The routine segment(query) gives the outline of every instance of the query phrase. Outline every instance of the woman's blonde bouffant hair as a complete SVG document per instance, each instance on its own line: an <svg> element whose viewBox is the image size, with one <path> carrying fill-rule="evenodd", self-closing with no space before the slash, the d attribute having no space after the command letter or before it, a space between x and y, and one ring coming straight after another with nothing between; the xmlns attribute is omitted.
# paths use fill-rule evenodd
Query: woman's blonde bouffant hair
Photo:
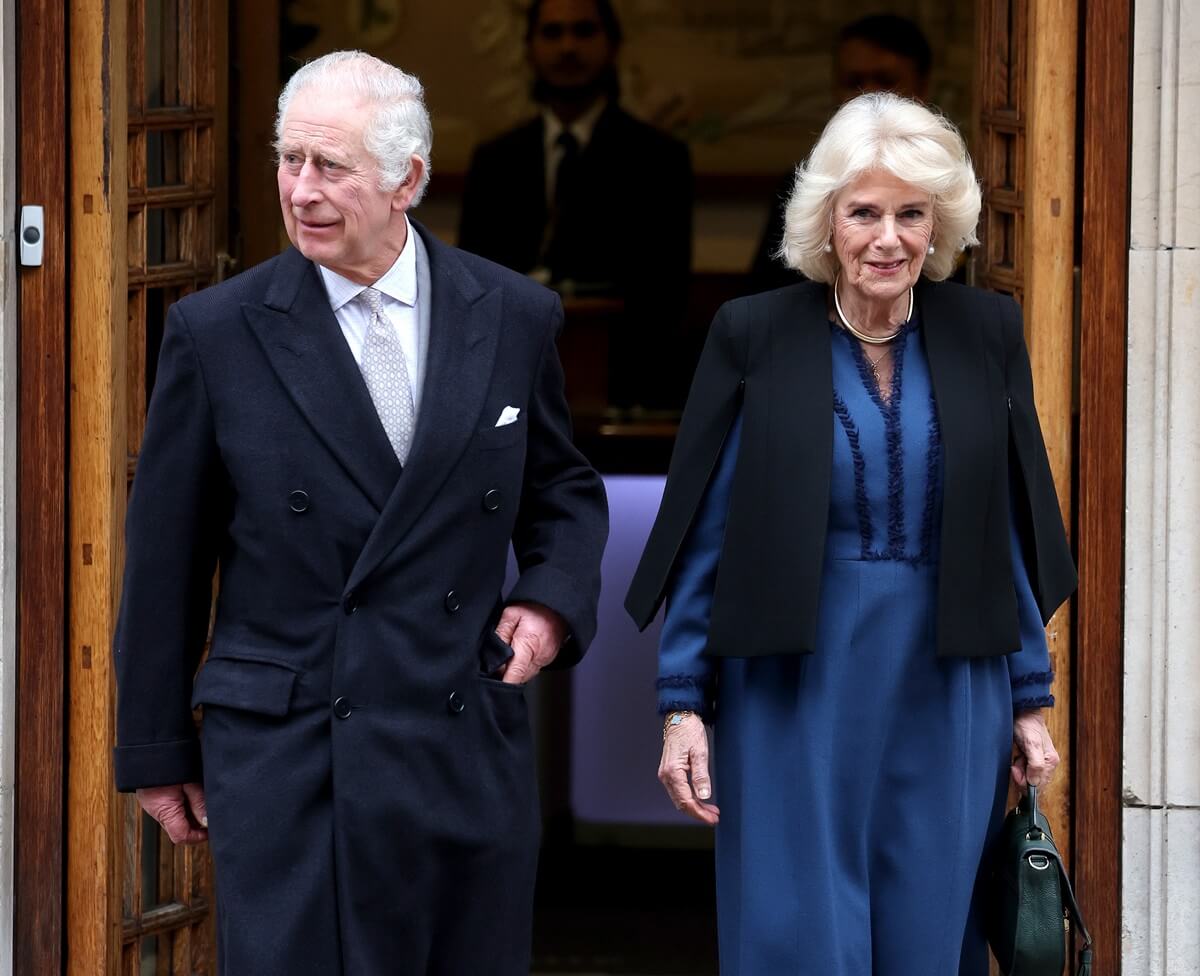
<svg viewBox="0 0 1200 976"><path fill-rule="evenodd" d="M783 239L778 255L786 265L810 279L832 284L839 270L837 255L825 249L831 242L833 201L839 192L866 172L883 169L931 195L935 252L926 257L922 273L934 280L943 280L953 272L958 255L968 246L978 243L975 232L981 205L980 188L964 142L956 127L945 117L912 100L890 93L869 93L850 100L830 120L807 160L797 168L795 183L786 207Z"/></svg>

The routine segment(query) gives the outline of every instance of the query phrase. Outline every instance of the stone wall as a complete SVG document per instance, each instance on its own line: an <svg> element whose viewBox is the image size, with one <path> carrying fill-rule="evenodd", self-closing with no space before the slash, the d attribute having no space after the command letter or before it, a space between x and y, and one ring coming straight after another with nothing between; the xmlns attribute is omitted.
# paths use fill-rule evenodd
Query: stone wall
<svg viewBox="0 0 1200 976"><path fill-rule="evenodd" d="M1200 629L1200 397L1197 384L1200 344L1200 61L1193 55L1200 42L1200 7L1188 0L1148 0L1135 4L1131 220L1129 271L1124 749L1123 972L1145 976L1182 976L1195 973L1200 953Z"/></svg>

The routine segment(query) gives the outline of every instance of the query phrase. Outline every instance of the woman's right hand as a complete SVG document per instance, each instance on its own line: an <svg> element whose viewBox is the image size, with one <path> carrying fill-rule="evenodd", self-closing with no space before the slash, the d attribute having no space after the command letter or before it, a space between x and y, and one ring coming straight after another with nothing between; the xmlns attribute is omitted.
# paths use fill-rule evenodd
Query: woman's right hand
<svg viewBox="0 0 1200 976"><path fill-rule="evenodd" d="M711 783L709 775L708 741L703 722L699 716L692 714L684 716L678 724L666 726L658 775L676 809L709 826L715 826L719 820L719 807L705 801L711 796Z"/></svg>

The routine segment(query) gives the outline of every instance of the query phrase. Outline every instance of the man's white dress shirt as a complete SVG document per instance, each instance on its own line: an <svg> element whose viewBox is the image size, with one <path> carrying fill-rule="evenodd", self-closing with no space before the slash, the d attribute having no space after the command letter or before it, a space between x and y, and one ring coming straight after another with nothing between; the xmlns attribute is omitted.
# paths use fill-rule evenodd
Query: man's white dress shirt
<svg viewBox="0 0 1200 976"><path fill-rule="evenodd" d="M405 355L411 385L415 420L420 411L428 337L427 330L423 328L416 304L429 296L418 296L415 231L405 216L407 232L405 245L394 263L385 274L369 286L358 284L323 266L318 265L333 311L356 363L360 365L370 314L364 303L355 300L366 287L373 287L382 294L384 313L395 329Z"/></svg>

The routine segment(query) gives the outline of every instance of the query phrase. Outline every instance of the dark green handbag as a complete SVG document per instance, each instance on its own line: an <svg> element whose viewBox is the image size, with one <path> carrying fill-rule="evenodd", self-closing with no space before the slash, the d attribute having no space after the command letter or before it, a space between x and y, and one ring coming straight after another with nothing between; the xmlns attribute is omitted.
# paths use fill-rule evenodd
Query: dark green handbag
<svg viewBox="0 0 1200 976"><path fill-rule="evenodd" d="M1004 976L1061 976L1067 961L1072 929L1083 938L1083 947L1079 950L1077 976L1091 976L1092 941L1082 917L1065 867L1054 843L1048 821L1038 808L1036 787L1030 786L1027 794L1007 816L993 854L990 887L991 902L986 917L988 942Z"/></svg>

